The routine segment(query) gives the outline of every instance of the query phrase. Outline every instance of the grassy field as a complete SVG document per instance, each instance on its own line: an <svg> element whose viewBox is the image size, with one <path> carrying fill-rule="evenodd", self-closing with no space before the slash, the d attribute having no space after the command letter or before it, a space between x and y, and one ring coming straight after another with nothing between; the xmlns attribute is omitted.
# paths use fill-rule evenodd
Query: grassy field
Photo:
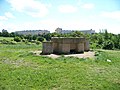
<svg viewBox="0 0 120 90"><path fill-rule="evenodd" d="M41 50L41 44L39 45L33 44L27 45L23 43L17 43L19 44L12 45L0 44L0 90L120 90L120 51L110 51L100 50L96 52L96 58L94 59L78 59L80 58L69 57L65 58L63 55L59 58L55 59L50 58L41 56L36 56L31 52L37 50ZM107 59L111 60L111 62L107 62Z"/></svg>
<svg viewBox="0 0 120 90"><path fill-rule="evenodd" d="M6 39L7 40L13 40L13 37L0 37L0 40Z"/></svg>

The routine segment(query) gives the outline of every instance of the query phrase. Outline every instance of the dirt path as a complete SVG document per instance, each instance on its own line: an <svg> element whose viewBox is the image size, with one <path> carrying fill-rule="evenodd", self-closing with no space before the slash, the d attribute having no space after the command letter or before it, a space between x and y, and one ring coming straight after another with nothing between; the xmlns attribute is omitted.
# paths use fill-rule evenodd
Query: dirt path
<svg viewBox="0 0 120 90"><path fill-rule="evenodd" d="M85 52L82 54L73 54L63 55L66 57L71 57L84 58L94 58L95 52L89 51L90 52ZM32 53L36 54L34 55L41 56L45 56L53 58L57 58L61 56L61 55L52 54L48 55L40 55L41 51L36 51Z"/></svg>

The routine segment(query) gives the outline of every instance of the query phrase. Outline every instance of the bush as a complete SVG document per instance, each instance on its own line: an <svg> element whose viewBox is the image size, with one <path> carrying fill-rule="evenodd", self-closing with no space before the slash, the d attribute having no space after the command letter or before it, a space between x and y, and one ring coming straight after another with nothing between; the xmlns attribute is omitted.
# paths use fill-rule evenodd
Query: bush
<svg viewBox="0 0 120 90"><path fill-rule="evenodd" d="M108 50L114 49L114 45L113 41L109 40L107 42L106 40L103 44L103 49L110 49Z"/></svg>
<svg viewBox="0 0 120 90"><path fill-rule="evenodd" d="M44 40L44 38L40 36L37 38L37 41L43 42Z"/></svg>
<svg viewBox="0 0 120 90"><path fill-rule="evenodd" d="M38 39L37 38L37 35L35 35L31 38L34 40Z"/></svg>
<svg viewBox="0 0 120 90"><path fill-rule="evenodd" d="M52 40L51 39L51 35L49 34L47 34L43 37L48 41Z"/></svg>
<svg viewBox="0 0 120 90"><path fill-rule="evenodd" d="M28 40L22 39L22 42L26 42Z"/></svg>
<svg viewBox="0 0 120 90"><path fill-rule="evenodd" d="M36 44L39 45L41 43L38 41L36 41Z"/></svg>
<svg viewBox="0 0 120 90"><path fill-rule="evenodd" d="M19 42L21 41L21 38L19 37L14 37L14 41Z"/></svg>
<svg viewBox="0 0 120 90"><path fill-rule="evenodd" d="M0 39L0 43L3 44L13 44L11 45L17 44L13 41L9 41L5 39L1 40Z"/></svg>

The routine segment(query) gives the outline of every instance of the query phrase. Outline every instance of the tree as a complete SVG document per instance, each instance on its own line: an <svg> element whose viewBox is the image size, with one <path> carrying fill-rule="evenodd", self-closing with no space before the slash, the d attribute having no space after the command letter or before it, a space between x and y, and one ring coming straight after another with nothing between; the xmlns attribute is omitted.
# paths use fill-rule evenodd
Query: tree
<svg viewBox="0 0 120 90"><path fill-rule="evenodd" d="M32 39L32 37L29 33L29 35L25 35L27 36L23 37L29 41L33 40Z"/></svg>
<svg viewBox="0 0 120 90"><path fill-rule="evenodd" d="M37 35L33 35L32 39L35 40L37 39Z"/></svg>
<svg viewBox="0 0 120 90"><path fill-rule="evenodd" d="M113 41L109 40L107 42L106 40L103 44L103 49L107 49L111 50L114 49L114 45Z"/></svg>
<svg viewBox="0 0 120 90"><path fill-rule="evenodd" d="M61 34L55 32L51 34L51 37L59 37L57 36Z"/></svg>
<svg viewBox="0 0 120 90"><path fill-rule="evenodd" d="M44 38L48 41L52 40L51 39L51 35L50 34L46 34L45 36L44 34Z"/></svg>
<svg viewBox="0 0 120 90"><path fill-rule="evenodd" d="M12 32L8 35L11 37L15 37L15 33L13 32Z"/></svg>
<svg viewBox="0 0 120 90"><path fill-rule="evenodd" d="M2 33L0 31L0 36L2 36Z"/></svg>
<svg viewBox="0 0 120 90"><path fill-rule="evenodd" d="M9 33L7 32L2 32L2 36L5 37L9 37Z"/></svg>
<svg viewBox="0 0 120 90"><path fill-rule="evenodd" d="M37 38L37 41L43 42L44 40L44 38L40 36Z"/></svg>
<svg viewBox="0 0 120 90"><path fill-rule="evenodd" d="M120 49L120 39L119 34L117 35L113 35L111 39L114 43L114 47L117 49Z"/></svg>
<svg viewBox="0 0 120 90"><path fill-rule="evenodd" d="M14 41L19 42L21 41L21 38L17 36L15 38L14 36Z"/></svg>
<svg viewBox="0 0 120 90"><path fill-rule="evenodd" d="M104 38L106 40L110 39L109 38L109 35L107 31L107 29L105 29Z"/></svg>
<svg viewBox="0 0 120 90"><path fill-rule="evenodd" d="M104 38L102 34L99 34L97 38L98 45L102 45L103 41L104 43Z"/></svg>

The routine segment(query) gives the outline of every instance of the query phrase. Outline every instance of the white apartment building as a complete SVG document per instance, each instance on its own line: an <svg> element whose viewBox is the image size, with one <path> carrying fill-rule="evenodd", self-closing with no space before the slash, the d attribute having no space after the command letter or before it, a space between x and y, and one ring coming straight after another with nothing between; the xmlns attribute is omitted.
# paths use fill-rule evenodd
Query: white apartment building
<svg viewBox="0 0 120 90"><path fill-rule="evenodd" d="M64 34L70 33L78 30L63 30L61 29L63 28L58 28L54 31L57 33ZM85 34L94 34L95 32L96 31L91 29L89 30L79 30L81 32Z"/></svg>
<svg viewBox="0 0 120 90"><path fill-rule="evenodd" d="M47 34L51 32L47 30L24 30L22 31L17 31L14 33L21 35L37 35L40 34L38 35Z"/></svg>

